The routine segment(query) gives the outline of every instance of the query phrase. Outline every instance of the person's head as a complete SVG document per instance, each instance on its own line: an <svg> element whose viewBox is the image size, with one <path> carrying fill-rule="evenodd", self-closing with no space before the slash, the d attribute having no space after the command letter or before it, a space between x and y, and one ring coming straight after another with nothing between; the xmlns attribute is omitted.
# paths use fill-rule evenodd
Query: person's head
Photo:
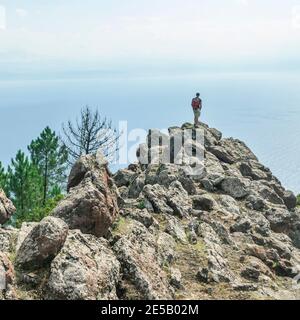
<svg viewBox="0 0 300 320"><path fill-rule="evenodd" d="M200 97L200 93L196 93L196 97Z"/></svg>

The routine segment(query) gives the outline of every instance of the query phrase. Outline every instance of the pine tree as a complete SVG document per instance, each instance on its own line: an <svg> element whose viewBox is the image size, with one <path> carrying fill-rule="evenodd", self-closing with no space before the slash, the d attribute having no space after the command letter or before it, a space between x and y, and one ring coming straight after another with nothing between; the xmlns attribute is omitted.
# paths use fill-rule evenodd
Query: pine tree
<svg viewBox="0 0 300 320"><path fill-rule="evenodd" d="M11 197L17 209L16 218L18 225L24 221L30 221L28 218L31 214L32 209L38 206L41 202L42 197L41 192L42 181L38 171L37 167L30 162L27 156L20 150L19 150L15 158L16 159L12 159L11 164L8 168L8 181L9 189L11 193Z"/></svg>
<svg viewBox="0 0 300 320"><path fill-rule="evenodd" d="M118 143L120 135L117 133L116 129L113 129L112 122L106 118L102 118L98 110L93 111L87 106L81 110L80 118L73 122L70 121L62 127L64 135L63 142L66 147L70 157L69 162L72 165L81 155L95 154L99 149L109 160L114 161L118 148Z"/></svg>
<svg viewBox="0 0 300 320"><path fill-rule="evenodd" d="M65 146L61 145L58 137L55 132L48 127L46 127L37 139L32 141L28 149L31 155L31 159L33 164L37 167L39 172L42 177L43 181L43 185L42 187L43 191L42 202L44 206L47 200L51 195L52 189L56 190L65 182L66 178L66 165L68 158L68 153Z"/></svg>
<svg viewBox="0 0 300 320"><path fill-rule="evenodd" d="M0 189L4 190L8 197L8 195L9 191L8 193L7 178L7 172L6 174L5 169L2 164L0 160Z"/></svg>

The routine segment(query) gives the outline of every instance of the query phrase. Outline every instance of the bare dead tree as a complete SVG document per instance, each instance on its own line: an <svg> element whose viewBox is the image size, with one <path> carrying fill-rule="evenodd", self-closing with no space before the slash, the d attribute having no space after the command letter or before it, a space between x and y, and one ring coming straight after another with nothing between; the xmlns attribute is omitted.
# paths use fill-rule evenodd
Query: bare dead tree
<svg viewBox="0 0 300 320"><path fill-rule="evenodd" d="M69 163L72 165L81 155L94 154L100 149L104 155L110 162L115 159L118 149L119 135L116 130L112 125L112 121L101 117L98 110L93 111L87 106L81 110L80 118L73 123L70 121L62 125L64 136L62 140L68 151L69 155Z"/></svg>

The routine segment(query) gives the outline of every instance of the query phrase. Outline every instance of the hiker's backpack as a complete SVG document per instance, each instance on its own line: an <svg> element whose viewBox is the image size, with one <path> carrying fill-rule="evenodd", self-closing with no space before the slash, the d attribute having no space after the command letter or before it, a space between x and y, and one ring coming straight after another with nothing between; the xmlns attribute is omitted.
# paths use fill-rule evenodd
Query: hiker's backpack
<svg viewBox="0 0 300 320"><path fill-rule="evenodd" d="M200 99L194 98L192 101L192 107L195 109L200 108L201 99L200 101Z"/></svg>

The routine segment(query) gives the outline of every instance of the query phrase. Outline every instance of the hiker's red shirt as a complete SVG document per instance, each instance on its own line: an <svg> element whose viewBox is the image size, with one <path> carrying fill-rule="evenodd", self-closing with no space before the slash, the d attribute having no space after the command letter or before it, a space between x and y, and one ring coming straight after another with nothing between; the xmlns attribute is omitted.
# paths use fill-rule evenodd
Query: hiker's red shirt
<svg viewBox="0 0 300 320"><path fill-rule="evenodd" d="M200 98L193 98L191 105L192 105L193 109L199 109L201 107L202 101Z"/></svg>

